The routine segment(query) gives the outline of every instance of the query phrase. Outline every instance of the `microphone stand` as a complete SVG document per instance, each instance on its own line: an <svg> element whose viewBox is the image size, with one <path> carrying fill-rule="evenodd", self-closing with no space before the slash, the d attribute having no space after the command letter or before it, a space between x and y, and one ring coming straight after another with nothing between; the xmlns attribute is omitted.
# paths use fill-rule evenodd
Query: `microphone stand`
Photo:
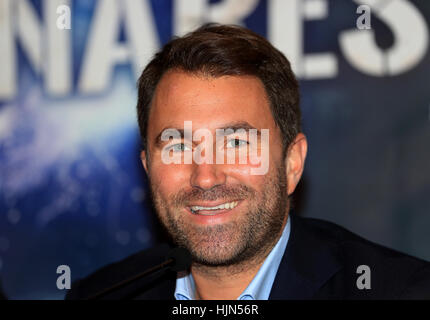
<svg viewBox="0 0 430 320"><path fill-rule="evenodd" d="M171 258L158 265L144 271L128 279L122 281L118 283L113 286L106 289L94 295L90 296L87 300L94 300L98 299L103 296L128 284L143 277L144 277L171 265L175 262L175 258Z"/></svg>

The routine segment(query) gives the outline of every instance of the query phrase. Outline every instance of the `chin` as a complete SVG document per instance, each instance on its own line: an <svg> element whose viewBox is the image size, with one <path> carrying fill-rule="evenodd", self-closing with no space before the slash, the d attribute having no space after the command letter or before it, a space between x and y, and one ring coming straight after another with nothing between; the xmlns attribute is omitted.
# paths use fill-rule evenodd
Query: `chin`
<svg viewBox="0 0 430 320"><path fill-rule="evenodd" d="M218 241L220 242L213 243L198 242L198 245L193 246L189 249L193 258L193 261L200 264L210 266L225 266L234 264L238 262L238 257L240 257L243 250L239 244L232 245L230 242Z"/></svg>

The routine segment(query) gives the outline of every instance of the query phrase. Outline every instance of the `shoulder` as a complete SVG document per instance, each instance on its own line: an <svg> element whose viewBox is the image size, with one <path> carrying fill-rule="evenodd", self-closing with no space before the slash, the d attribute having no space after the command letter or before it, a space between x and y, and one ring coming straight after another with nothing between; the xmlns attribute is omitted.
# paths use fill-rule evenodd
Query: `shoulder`
<svg viewBox="0 0 430 320"><path fill-rule="evenodd" d="M134 276L150 268L163 262L167 254L171 248L168 244L160 244L152 248L141 251L117 262L108 265L98 270L86 277L78 280L73 283L71 288L66 295L66 299L86 299L97 293L118 283ZM170 272L162 272L146 278L136 281L120 290L108 295L106 299L124 299L122 298L132 299L138 297L145 291L155 290L158 285L163 284L169 287L176 277L176 275Z"/></svg>
<svg viewBox="0 0 430 320"><path fill-rule="evenodd" d="M306 228L322 241L335 244L341 252L345 260L351 260L364 259L368 261L381 261L381 263L388 263L396 260L400 265L404 264L409 267L414 266L418 268L423 267L428 267L430 263L426 261L384 246L378 244L368 240L334 223L318 219L310 218L300 218L296 217L297 221L296 222L301 224L305 228Z"/></svg>
<svg viewBox="0 0 430 320"><path fill-rule="evenodd" d="M430 298L430 263L426 261L372 242L340 226L330 222L317 219L294 217L292 227L296 226L300 232L310 234L323 245L330 246L336 249L336 254L343 267L332 280L343 281L344 290L353 294L362 295L366 292L367 297L384 298L398 298L405 299ZM371 289L367 291L357 289L357 278L366 271L368 272L371 280Z"/></svg>

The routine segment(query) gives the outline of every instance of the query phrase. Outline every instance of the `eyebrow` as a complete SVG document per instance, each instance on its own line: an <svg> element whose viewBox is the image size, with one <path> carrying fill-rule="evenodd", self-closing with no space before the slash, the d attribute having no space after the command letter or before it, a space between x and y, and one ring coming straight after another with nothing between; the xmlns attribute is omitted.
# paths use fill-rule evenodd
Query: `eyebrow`
<svg viewBox="0 0 430 320"><path fill-rule="evenodd" d="M259 129L254 127L247 122L245 121L234 121L236 122L232 122L225 125L222 127L216 129L219 130L223 130L225 131L230 129L234 131L235 132L238 130L243 130L248 131L252 129L257 131L258 135L261 135L261 133Z"/></svg>
<svg viewBox="0 0 430 320"><path fill-rule="evenodd" d="M257 131L258 136L261 136L261 131L248 123L249 122L243 121L234 121L221 126L223 127L216 128L216 130L223 130L225 131L231 129L234 133L238 130L243 130L248 131L252 129ZM178 132L182 140L184 137L184 129L179 128L165 127L155 138L155 144L157 147L161 146L163 142L167 142L161 139L163 132L167 132L172 131L172 133L174 133ZM231 134L226 134L223 136L227 136Z"/></svg>
<svg viewBox="0 0 430 320"><path fill-rule="evenodd" d="M157 147L161 146L164 142L168 142L161 139L162 134L165 132L169 133L171 130L172 134L178 132L179 132L181 139L185 138L184 137L184 130L182 129L176 128L166 127L156 136L155 140L155 144Z"/></svg>

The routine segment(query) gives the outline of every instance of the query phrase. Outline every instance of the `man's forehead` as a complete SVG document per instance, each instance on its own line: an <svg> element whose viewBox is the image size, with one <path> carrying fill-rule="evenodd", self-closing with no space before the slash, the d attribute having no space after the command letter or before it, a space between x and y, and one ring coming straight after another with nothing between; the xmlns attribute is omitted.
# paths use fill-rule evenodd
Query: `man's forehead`
<svg viewBox="0 0 430 320"><path fill-rule="evenodd" d="M229 122L239 121L247 122L254 127L266 126L273 121L264 87L258 78L249 76L225 76L216 78L206 77L179 72L171 72L162 78L155 93L152 105L149 124L158 127L175 127L183 125L183 121L193 121L193 126L211 128L223 127Z"/></svg>

